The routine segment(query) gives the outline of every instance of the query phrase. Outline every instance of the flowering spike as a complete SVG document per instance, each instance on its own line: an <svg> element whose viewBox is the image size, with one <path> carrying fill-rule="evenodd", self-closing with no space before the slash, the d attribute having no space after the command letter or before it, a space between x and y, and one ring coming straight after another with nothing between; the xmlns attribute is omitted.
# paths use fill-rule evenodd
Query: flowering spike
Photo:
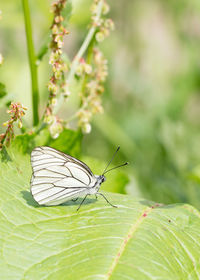
<svg viewBox="0 0 200 280"><path fill-rule="evenodd" d="M18 102L16 103L11 103L11 104L9 108L11 109L6 111L11 116L10 120L7 121L3 123L3 126L7 126L5 133L1 134L0 137L0 149L2 149L5 141L5 144L9 145L12 138L13 140L14 136L14 122L18 122L18 127L21 128L22 128L22 122L21 117L25 115L25 113L24 111L28 109L22 105L22 104Z"/></svg>
<svg viewBox="0 0 200 280"><path fill-rule="evenodd" d="M51 134L54 138L58 136L61 131L62 123L58 120L56 116L53 116L53 109L57 103L57 96L60 92L63 93L63 89L65 84L65 73L68 69L67 65L64 62L61 56L62 55L62 51L64 36L69 33L62 24L63 20L63 16L61 15L62 11L66 4L66 0L56 0L52 5L53 18L53 22L51 28L51 37L52 39L50 44L51 52L49 60L49 64L52 65L52 75L47 85L49 93L49 98L45 113L44 121L51 126L49 128Z"/></svg>

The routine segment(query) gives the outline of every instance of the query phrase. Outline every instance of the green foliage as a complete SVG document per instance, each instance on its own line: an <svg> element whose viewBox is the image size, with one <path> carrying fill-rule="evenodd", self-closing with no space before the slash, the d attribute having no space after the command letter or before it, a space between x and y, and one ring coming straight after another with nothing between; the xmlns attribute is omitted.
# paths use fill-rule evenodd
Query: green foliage
<svg viewBox="0 0 200 280"><path fill-rule="evenodd" d="M2 83L0 83L0 98L3 98L7 93L5 85Z"/></svg>
<svg viewBox="0 0 200 280"><path fill-rule="evenodd" d="M8 149L4 147L0 153L0 274L1 280L14 279L115 279L128 279L193 280L200 279L199 251L200 237L200 212L188 204L176 204L180 202L189 203L199 208L200 194L200 119L199 108L200 104L199 53L200 35L199 31L200 5L197 0L185 1L121 1L111 3L112 17L117 27L110 40L103 43L102 49L109 62L109 76L104 95L104 105L105 113L94 122L92 134L83 138L82 132L65 129L57 139L52 139L48 129L42 126L39 132L34 128L27 128L25 134L18 136ZM42 207L35 202L30 193L30 180L31 176L30 153L33 148L42 145L50 146L81 159L86 162L95 174L101 174L117 145L122 147L115 161L130 161L130 167L113 171L105 175L107 179L101 187L107 197L117 208L110 207L102 197L89 197L78 213L76 210L81 200L74 202L70 201L55 207ZM22 12L17 4L10 5L8 1L3 1L2 6L3 15L0 24L6 30L2 32L3 52L5 63L0 69L1 81L7 85L0 83L0 108L5 107L6 102L15 99L30 108L31 101L29 95L26 47L23 40L18 40L23 25ZM92 41L83 39L91 16L89 10L90 0L68 1L63 13L65 25L70 32L63 50L63 60L71 66L69 87L71 94L64 106L64 110L60 110L58 116L64 120L68 119L74 108L79 108L78 96L82 89L81 79L73 79L80 58L89 53L87 47ZM40 66L39 75L41 104L40 113L44 111L43 106L47 99L46 85L50 75L50 69L46 55L51 38L49 30L52 21L49 11L49 1L37 1L30 2L30 7L36 53L36 61L32 65ZM129 195L121 195L127 193L138 194L148 200L135 198ZM23 122L27 124L31 123L29 110ZM171 205L160 205L150 200L166 203ZM4 122L4 111L2 111L0 123ZM75 56L82 43L81 52Z"/></svg>
<svg viewBox="0 0 200 280"><path fill-rule="evenodd" d="M89 138L89 149L84 145L85 151L92 154L96 152L97 156L105 158L105 154L109 154L113 146L117 144L121 144L121 155L132 164L132 169L134 173L134 179L141 195L148 199L166 203L173 203L180 202L189 203L199 208L200 194L200 182L190 176L191 172L198 169L200 158L200 103L199 52L200 36L196 28L199 24L200 2L195 0L189 1L156 1L127 1L126 7L123 7L123 1L119 1L117 6L113 1L114 20L118 27L108 45L105 45L106 55L110 57L110 78L108 82L105 100L106 107L110 109L105 112L109 118L103 116L93 123L96 127L95 133ZM104 143L97 152L96 147L96 139L100 139L99 144ZM122 8L124 12L123 20L120 12ZM127 26L134 27L127 30Z"/></svg>
<svg viewBox="0 0 200 280"><path fill-rule="evenodd" d="M73 156L76 157L80 156L81 151L81 147L82 133L79 131L75 131L68 129L64 129L59 138L55 139L52 139L50 134L47 128L46 129L42 129L39 134L35 133L19 135L15 138L15 141L11 144L12 148L16 149L16 148L22 153L29 153L37 146L50 146L56 149L60 150Z"/></svg>
<svg viewBox="0 0 200 280"><path fill-rule="evenodd" d="M49 137L49 142L48 140L47 145L62 151L65 153L67 153L76 157L80 155L81 149L81 145L82 135L81 131L76 131L64 129L63 131L57 139L55 139L55 140Z"/></svg>
<svg viewBox="0 0 200 280"><path fill-rule="evenodd" d="M30 157L29 153L21 154L19 148L19 139L17 139L18 144L14 145L7 150L10 161L0 163L0 210L0 242L1 280L14 279L84 279L88 278L95 279L134 279L172 279L190 279L194 280L200 278L199 250L200 238L200 213L191 206L182 204L168 205L170 206L161 205L141 199L135 199L131 196L107 193L104 194L119 208L112 208L100 197L97 202L94 198L88 198L80 210L76 211L79 201L75 202L70 201L62 205L54 207L44 207L37 205L30 193L30 180L31 174ZM22 143L28 142L27 135Z"/></svg>

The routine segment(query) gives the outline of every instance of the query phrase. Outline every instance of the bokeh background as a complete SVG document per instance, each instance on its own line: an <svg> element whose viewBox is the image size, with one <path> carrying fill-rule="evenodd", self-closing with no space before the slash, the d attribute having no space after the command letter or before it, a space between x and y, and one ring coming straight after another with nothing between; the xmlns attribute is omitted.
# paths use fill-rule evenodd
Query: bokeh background
<svg viewBox="0 0 200 280"><path fill-rule="evenodd" d="M118 191L164 203L186 202L200 208L200 47L200 2L196 0L167 0L146 0L142 1L134 0L107 1L111 7L110 16L115 21L115 31L100 45L109 62L109 74L105 87L103 98L105 113L94 117L92 124L93 128L91 134L84 136L82 145L83 155L87 162L92 162L91 158L99 160L101 166L108 161L116 147L120 145L121 149L114 163L119 163L125 160L130 162L130 166L122 171L113 171L109 178L117 174L128 174L129 183L117 189L113 187L111 191ZM21 0L15 1L1 1L2 18L0 22L0 51L4 57L4 63L0 70L0 81L6 84L9 100L19 101L29 108L25 121L31 128L31 101L30 80ZM70 35L65 38L65 51L70 58L74 56L86 34L90 16L89 8L91 1L87 0L74 0L72 15L69 24ZM30 0L31 13L34 32L34 39L36 50L45 42L53 15L49 12L51 1ZM48 96L46 85L50 76L47 53L39 67L39 79L41 100L40 109L41 115ZM77 95L74 93L69 102L62 110L62 116L69 115L77 103ZM0 124L7 119L3 101L0 106ZM118 180L128 183L124 176L120 175Z"/></svg>

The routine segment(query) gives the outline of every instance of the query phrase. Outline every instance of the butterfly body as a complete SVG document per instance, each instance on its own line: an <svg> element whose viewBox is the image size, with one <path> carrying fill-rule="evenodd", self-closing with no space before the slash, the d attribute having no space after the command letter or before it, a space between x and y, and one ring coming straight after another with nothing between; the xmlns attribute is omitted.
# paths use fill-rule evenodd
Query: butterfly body
<svg viewBox="0 0 200 280"><path fill-rule="evenodd" d="M104 175L94 175L96 179L96 181L94 185L89 189L89 194L96 194L99 190L101 185L106 179Z"/></svg>

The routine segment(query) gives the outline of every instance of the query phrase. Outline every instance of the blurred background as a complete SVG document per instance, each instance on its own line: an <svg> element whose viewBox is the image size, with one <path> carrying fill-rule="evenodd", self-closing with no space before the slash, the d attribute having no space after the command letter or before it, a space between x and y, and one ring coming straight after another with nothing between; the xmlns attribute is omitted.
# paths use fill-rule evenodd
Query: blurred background
<svg viewBox="0 0 200 280"><path fill-rule="evenodd" d="M196 0L170 0L166 1L158 0L139 1L135 0L107 1L111 8L110 17L115 21L115 30L100 46L108 60L109 74L105 87L103 99L104 114L95 116L92 123L92 132L84 137L82 145L82 157L91 167L95 172L100 173L105 164L109 160L117 146L121 145L121 149L114 164L129 160L130 165L122 170L117 170L110 173L108 181L104 188L116 192L126 193L163 203L171 203L186 202L200 208L200 50L200 2ZM0 24L0 51L4 57L4 63L0 70L0 82L5 83L9 94L9 99L22 102L29 109L25 119L30 128L32 122L30 81L23 16L21 1L2 1L1 5L2 17ZM76 53L87 32L87 27L90 20L90 0L74 0L72 14L68 28L71 34L65 38L65 51L71 59ZM35 46L36 50L46 41L53 14L49 13L51 1L29 0L31 12ZM48 95L46 85L50 76L47 53L39 66L39 78L41 102L40 109L42 115ZM75 92L68 103L62 110L62 116L69 116L74 105L74 111L77 103L77 96ZM0 104L0 124L7 119L6 110Z"/></svg>

